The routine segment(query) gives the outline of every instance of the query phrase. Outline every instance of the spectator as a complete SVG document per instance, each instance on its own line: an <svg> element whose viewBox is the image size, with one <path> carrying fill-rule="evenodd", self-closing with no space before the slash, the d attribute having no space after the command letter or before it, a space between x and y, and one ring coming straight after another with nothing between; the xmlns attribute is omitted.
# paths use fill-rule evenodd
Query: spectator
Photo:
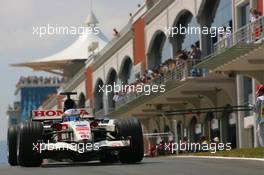
<svg viewBox="0 0 264 175"><path fill-rule="evenodd" d="M119 98L119 96L117 92L116 91L113 97L113 101L118 102Z"/></svg>
<svg viewBox="0 0 264 175"><path fill-rule="evenodd" d="M167 74L169 69L168 64L168 62L164 62L166 63L163 65L163 74Z"/></svg>
<svg viewBox="0 0 264 175"><path fill-rule="evenodd" d="M224 44L225 37L224 33L219 33L218 37L219 39L218 38L219 42L218 40L219 45L217 49L221 49L225 47L225 42Z"/></svg>
<svg viewBox="0 0 264 175"><path fill-rule="evenodd" d="M250 17L249 22L251 23L255 22L257 20L258 16L259 13L258 13L257 9L253 8L250 9L249 19Z"/></svg>
<svg viewBox="0 0 264 175"><path fill-rule="evenodd" d="M231 43L232 35L231 31L227 31L227 27L225 25L224 27L224 38L225 42L224 45L225 43L225 48L230 48L231 47Z"/></svg>
<svg viewBox="0 0 264 175"><path fill-rule="evenodd" d="M249 16L250 18L249 20L251 24L251 41L254 41L259 39L260 32L260 28L258 27L260 27L257 22L258 17L259 13L257 10L258 9L252 8L251 7Z"/></svg>
<svg viewBox="0 0 264 175"><path fill-rule="evenodd" d="M152 79L153 77L152 78L153 71L151 70L147 70L146 73L146 75L148 79Z"/></svg>
<svg viewBox="0 0 264 175"><path fill-rule="evenodd" d="M176 54L178 58L184 60L185 61L189 58L187 53L184 51L178 51Z"/></svg>
<svg viewBox="0 0 264 175"><path fill-rule="evenodd" d="M178 69L187 69L189 74L192 67L193 65L200 61L201 57L201 51L199 47L195 45L192 45L192 52L189 52L185 50L181 50L177 52L177 58L171 59L166 60L165 62L156 66L151 70L152 69L145 70L143 75L138 77L135 81L135 82L130 84L126 87L125 92L123 92L115 93L113 100L116 102L122 100L127 95L136 93L135 87L138 85L142 85L143 86L149 84L161 83L160 82L160 80L163 81L165 80L164 77L167 77L168 74ZM199 71L195 71L198 72L194 75L196 76L200 75ZM192 62L188 61L191 60ZM186 63L191 63L189 64Z"/></svg>
<svg viewBox="0 0 264 175"><path fill-rule="evenodd" d="M191 49L192 49L190 56L190 57L192 60L192 64L195 65L200 61L201 57L201 52L199 48L195 45L191 45Z"/></svg>

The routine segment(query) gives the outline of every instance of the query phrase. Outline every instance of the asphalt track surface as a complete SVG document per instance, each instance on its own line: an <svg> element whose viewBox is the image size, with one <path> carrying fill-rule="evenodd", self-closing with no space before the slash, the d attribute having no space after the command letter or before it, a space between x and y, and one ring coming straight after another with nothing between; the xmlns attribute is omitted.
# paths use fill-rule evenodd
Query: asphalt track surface
<svg viewBox="0 0 264 175"><path fill-rule="evenodd" d="M147 158L142 161L142 163L131 165L122 164L118 163L114 164L100 164L99 162L95 162L72 164L66 163L46 164L41 167L37 168L24 168L20 167L0 166L0 175L262 175L264 172L264 161L240 160L209 159L201 158L186 158L164 157L162 158Z"/></svg>

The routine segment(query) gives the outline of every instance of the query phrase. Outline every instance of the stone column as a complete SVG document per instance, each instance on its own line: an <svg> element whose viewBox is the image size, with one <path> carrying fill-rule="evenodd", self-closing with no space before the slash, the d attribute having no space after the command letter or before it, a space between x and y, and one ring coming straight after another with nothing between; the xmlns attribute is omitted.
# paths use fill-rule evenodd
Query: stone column
<svg viewBox="0 0 264 175"><path fill-rule="evenodd" d="M202 55L203 57L209 55L213 50L213 46L211 34L206 34L208 35L202 34L200 36L200 46L202 53ZM214 21L208 16L202 15L199 19L201 29L203 29L203 27L207 27L209 30L211 27L211 23Z"/></svg>
<svg viewBox="0 0 264 175"><path fill-rule="evenodd" d="M244 116L242 111L238 111L237 114L237 133L238 137L237 135L238 148L242 148L243 146L244 127ZM243 76L239 75L237 75L236 78L237 95L237 105L240 106L238 105L243 105L244 98L243 97L243 82L242 80Z"/></svg>

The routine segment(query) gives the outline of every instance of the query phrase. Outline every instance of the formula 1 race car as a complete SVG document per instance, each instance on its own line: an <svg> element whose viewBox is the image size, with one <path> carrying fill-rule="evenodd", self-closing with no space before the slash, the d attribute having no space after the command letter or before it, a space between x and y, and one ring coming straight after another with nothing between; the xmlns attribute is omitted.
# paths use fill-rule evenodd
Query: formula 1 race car
<svg viewBox="0 0 264 175"><path fill-rule="evenodd" d="M143 158L144 151L142 130L140 122L134 118L114 119L100 118L96 118L88 114L85 109L77 109L74 100L71 99L71 95L76 95L77 93L67 92L60 95L67 95L67 100L64 101L64 110L38 110L32 111L32 116L30 120L17 125L13 125L8 128L8 145L9 151L8 160L10 165L13 166L19 165L28 167L39 166L42 164L43 159L51 159L57 161L61 161L70 160L74 162L81 162L95 160L99 160L103 163L112 163L118 161L122 163L133 163L140 162Z"/></svg>

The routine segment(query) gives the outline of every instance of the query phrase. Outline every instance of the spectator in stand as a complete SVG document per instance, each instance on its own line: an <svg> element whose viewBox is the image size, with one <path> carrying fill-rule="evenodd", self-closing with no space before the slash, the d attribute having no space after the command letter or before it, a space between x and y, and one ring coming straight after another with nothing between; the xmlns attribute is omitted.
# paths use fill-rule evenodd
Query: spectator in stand
<svg viewBox="0 0 264 175"><path fill-rule="evenodd" d="M171 70L175 70L177 66L177 61L178 60L174 59L173 58L171 66Z"/></svg>
<svg viewBox="0 0 264 175"><path fill-rule="evenodd" d="M252 8L250 10L249 19L250 17L249 22L251 23L255 22L257 19L259 14L257 10L258 9Z"/></svg>
<svg viewBox="0 0 264 175"><path fill-rule="evenodd" d="M176 54L178 58L185 61L189 58L187 53L185 52L187 51L183 51L181 50L176 53Z"/></svg>
<svg viewBox="0 0 264 175"><path fill-rule="evenodd" d="M119 96L117 92L116 91L113 97L113 101L115 102L118 102Z"/></svg>
<svg viewBox="0 0 264 175"><path fill-rule="evenodd" d="M42 75L39 79L39 83L42 84L43 83L43 79Z"/></svg>
<svg viewBox="0 0 264 175"><path fill-rule="evenodd" d="M224 45L225 43L225 48L230 48L231 47L231 43L232 35L231 31L228 31L226 26L224 26L224 37L225 41Z"/></svg>
<svg viewBox="0 0 264 175"><path fill-rule="evenodd" d="M142 74L144 75L141 77L140 76L140 81L144 83L145 85L147 82L146 74Z"/></svg>
<svg viewBox="0 0 264 175"><path fill-rule="evenodd" d="M168 62L168 70L170 73L173 69L174 71L174 61L171 59L169 59Z"/></svg>
<svg viewBox="0 0 264 175"><path fill-rule="evenodd" d="M192 65L195 65L200 61L201 57L201 50L195 45L191 45L191 49L192 49L190 56L190 57L192 61Z"/></svg>
<svg viewBox="0 0 264 175"><path fill-rule="evenodd" d="M200 62L201 58L201 52L200 48L196 45L191 45L191 49L192 49L191 53L190 53L191 65L187 64L190 66L188 66L188 70L191 70L191 76L199 76L200 74L200 73L199 69L193 68L192 67Z"/></svg>
<svg viewBox="0 0 264 175"><path fill-rule="evenodd" d="M120 92L115 94L113 98L113 100L116 102L121 100L126 97L124 96L131 93L133 94L135 93L135 89L134 88L138 85L145 85L155 83L160 83L155 81L159 79L160 79L167 75L171 72L177 69L182 69L187 63L187 62L191 63L191 62L187 60L190 60L190 56L192 57L192 61L196 62L200 60L201 58L201 51L198 46L193 45L192 48L192 52L187 52L186 50L180 51L177 52L177 58L171 59L166 60L165 62L156 66L151 70L150 69L146 70L145 70L144 74L136 79L134 83L132 83L126 88L125 92ZM192 64L189 64L188 71L192 69Z"/></svg>
<svg viewBox="0 0 264 175"><path fill-rule="evenodd" d="M224 37L224 33L219 33L218 38L219 47L218 45L219 48L216 49L221 49L225 47L225 43L224 42L225 38Z"/></svg>
<svg viewBox="0 0 264 175"><path fill-rule="evenodd" d="M166 61L163 65L163 74L167 74L169 69L168 65L168 61Z"/></svg>
<svg viewBox="0 0 264 175"><path fill-rule="evenodd" d="M249 20L251 24L251 41L255 41L259 39L260 30L259 26L260 27L258 23L257 24L257 20L259 16L259 12L256 10L258 9L252 8L251 7L249 16L250 18Z"/></svg>
<svg viewBox="0 0 264 175"><path fill-rule="evenodd" d="M160 64L158 69L156 70L157 74L164 74L164 65L162 64Z"/></svg>
<svg viewBox="0 0 264 175"><path fill-rule="evenodd" d="M52 82L54 84L56 84L56 77L53 77Z"/></svg>
<svg viewBox="0 0 264 175"><path fill-rule="evenodd" d="M152 79L152 75L153 71L151 70L146 70L145 73L146 71L146 75L148 79Z"/></svg>

